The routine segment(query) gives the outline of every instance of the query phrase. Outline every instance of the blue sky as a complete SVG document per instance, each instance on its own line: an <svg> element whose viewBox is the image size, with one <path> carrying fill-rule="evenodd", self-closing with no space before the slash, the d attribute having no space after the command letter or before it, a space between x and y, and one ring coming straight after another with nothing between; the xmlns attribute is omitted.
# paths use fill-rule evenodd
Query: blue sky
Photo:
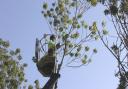
<svg viewBox="0 0 128 89"><path fill-rule="evenodd" d="M49 29L47 24L41 13L43 0L0 0L0 38L2 38L6 40L9 40L11 44L11 48L13 49L17 48L21 48L21 52L23 57L23 62L28 63L28 66L26 70L25 69L27 79L28 79L29 84L33 84L34 80L39 79L40 81L41 86L44 85L47 80L47 78L42 77L38 71L35 65L31 60L34 54L34 49L35 41L36 37L40 38L42 37L44 33L48 32ZM114 58L107 50L100 41L95 45L98 49L98 54L96 54L93 58L92 63L87 66L79 68L71 68L63 67L61 73L61 77L59 80L58 89L116 89L116 88L118 84L118 80L114 75L117 66ZM103 7L99 4L97 7L90 10L85 14L85 20L91 24L94 20L98 21L99 25L99 27L102 20L106 20L106 19L103 14ZM112 29L113 28L110 22L110 20L107 24L108 29Z"/></svg>

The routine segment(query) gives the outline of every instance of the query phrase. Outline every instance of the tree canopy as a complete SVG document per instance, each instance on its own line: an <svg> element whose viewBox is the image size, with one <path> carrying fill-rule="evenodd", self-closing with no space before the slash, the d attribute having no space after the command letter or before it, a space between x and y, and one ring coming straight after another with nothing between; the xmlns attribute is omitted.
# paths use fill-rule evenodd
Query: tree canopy
<svg viewBox="0 0 128 89"><path fill-rule="evenodd" d="M0 38L0 89L17 89L22 87L23 88L22 84L24 83L22 82L26 82L24 75L25 75L24 72L24 67L28 66L26 65L28 64L21 64L20 61L22 58L20 54L20 49L18 48L15 50L14 51L9 48L10 46L9 42L8 41L4 41L4 40Z"/></svg>
<svg viewBox="0 0 128 89"><path fill-rule="evenodd" d="M78 68L82 66L88 65L92 60L93 55L97 53L97 49L94 47L90 46L91 43L96 41L100 38L106 48L112 53L116 60L118 64L118 70L115 75L116 76L120 79L118 88L116 89L126 89L128 82L128 67L127 63L128 53L127 55L128 47L128 1L126 0L56 0L58 1L44 2L42 6L43 10L42 9L42 14L48 24L49 28L49 33L45 33L42 38L38 40L40 45L38 50L41 55L36 54L39 56L40 60L42 59L50 52L55 55L55 63L56 68L55 73L60 73L62 66L71 67L78 67ZM25 78L24 68L28 65L26 64L21 62L22 57L21 56L19 47L15 50L11 50L9 42L4 40L0 38L0 89L17 89L21 88L26 89L26 87L24 83L28 81ZM115 29L116 35L113 40L109 40L110 36L109 31L111 30L106 30L105 27L106 26L105 22L102 22L102 30L99 30L96 21L94 22L90 25L89 26L84 17L86 12L91 8L96 6L99 2L107 8L104 10L104 14L109 17L110 17ZM39 81L35 79L35 87L36 89L40 89ZM33 85L29 85L27 89L34 89ZM55 49L54 52L50 50L49 52L49 48ZM51 39L51 35L55 36L55 40L53 41L54 37L52 38ZM36 64L37 62L35 59L33 59L37 57L32 58ZM42 65L42 63L40 63L36 66ZM57 85L57 81L55 85L56 87ZM40 61L38 62L43 62L44 61ZM57 87L53 88L57 89Z"/></svg>

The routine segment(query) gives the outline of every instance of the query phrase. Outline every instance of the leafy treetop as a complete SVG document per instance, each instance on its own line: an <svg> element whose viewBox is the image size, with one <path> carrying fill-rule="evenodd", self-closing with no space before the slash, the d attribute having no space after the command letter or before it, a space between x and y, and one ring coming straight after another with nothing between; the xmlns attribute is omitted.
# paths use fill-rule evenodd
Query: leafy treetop
<svg viewBox="0 0 128 89"><path fill-rule="evenodd" d="M26 65L28 64L21 64L20 61L22 58L20 54L20 50L19 48L14 51L13 50L9 50L9 47L10 45L8 41L4 41L4 40L0 38L0 89L7 89L5 88L12 89L17 89L21 87L25 87L26 86L22 86L22 83L27 81L24 76L25 75L24 72L24 67L28 66Z"/></svg>
<svg viewBox="0 0 128 89"><path fill-rule="evenodd" d="M56 38L56 44L58 44L58 42L61 46L60 49L56 50L57 59L58 57L61 65L62 64L65 57L70 59L68 63L67 62L67 66L74 67L79 67L90 62L91 58L94 53L98 53L97 52L96 48L93 49L89 47L91 46L87 44L93 40L97 40L98 39L96 22L95 22L90 26L88 26L83 15L89 9L91 5L86 1L78 0L80 1L74 0L58 0L57 2L53 2L50 6L48 2L44 2L43 5L43 9L42 13L44 17L48 23L49 27L51 33L49 34L54 34ZM90 49L92 49L92 53L89 58L89 52L87 51L91 51ZM94 0L93 4L97 3ZM73 64L77 62L79 64ZM79 63L78 61L82 60Z"/></svg>

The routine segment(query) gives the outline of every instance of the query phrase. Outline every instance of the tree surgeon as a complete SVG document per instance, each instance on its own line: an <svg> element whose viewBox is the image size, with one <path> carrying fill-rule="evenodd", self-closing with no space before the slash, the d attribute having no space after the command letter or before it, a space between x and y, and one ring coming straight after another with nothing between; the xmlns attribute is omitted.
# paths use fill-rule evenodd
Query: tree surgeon
<svg viewBox="0 0 128 89"><path fill-rule="evenodd" d="M55 54L56 49L60 48L60 44L57 44L56 46L55 40L55 38L56 40L55 35L50 35L50 36L49 40L44 44L47 44L48 46L47 52L45 53L43 57L40 58L40 51L41 49L40 44L40 40L36 39L35 50L35 58L34 56L33 60L36 64L39 71L44 77L50 77L50 78L43 88L41 89L53 89L53 85L55 84L57 80L60 76L60 74L57 74L55 71L55 57L56 59Z"/></svg>

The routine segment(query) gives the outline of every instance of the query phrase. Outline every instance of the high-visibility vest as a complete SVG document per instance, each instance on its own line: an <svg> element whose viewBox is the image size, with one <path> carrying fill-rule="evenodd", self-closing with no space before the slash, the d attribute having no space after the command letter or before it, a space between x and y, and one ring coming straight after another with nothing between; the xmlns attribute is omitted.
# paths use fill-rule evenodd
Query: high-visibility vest
<svg viewBox="0 0 128 89"><path fill-rule="evenodd" d="M55 42L51 40L48 42L48 48L55 48Z"/></svg>

